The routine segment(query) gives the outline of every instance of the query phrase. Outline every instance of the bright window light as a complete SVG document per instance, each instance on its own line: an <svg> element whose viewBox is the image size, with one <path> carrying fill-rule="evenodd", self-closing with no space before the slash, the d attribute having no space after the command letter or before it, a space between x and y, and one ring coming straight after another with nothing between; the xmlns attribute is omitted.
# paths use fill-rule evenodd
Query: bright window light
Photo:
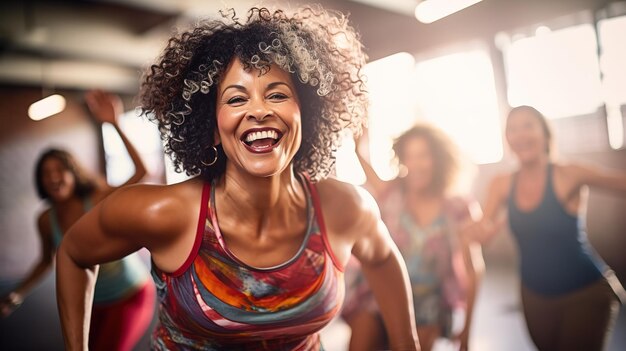
<svg viewBox="0 0 626 351"><path fill-rule="evenodd" d="M419 2L415 9L415 16L420 22L428 24L450 15L482 1L483 0L427 0Z"/></svg>
<svg viewBox="0 0 626 351"><path fill-rule="evenodd" d="M416 96L418 100L418 107L426 120L439 127L449 135L458 145L464 154L477 164L493 163L501 160L503 155L500 120L492 66L491 61L487 53L481 50L451 54L420 62L416 66Z"/></svg>
<svg viewBox="0 0 626 351"><path fill-rule="evenodd" d="M366 65L364 72L367 78L367 88L369 92L370 105L369 112L369 151L370 161L374 169L382 179L392 179L398 172L389 165L392 155L391 147L393 139L414 124L417 118L415 111L414 81L414 57L407 53L399 53L372 62ZM346 135L342 146L336 153L336 172L339 179L356 184L363 184L365 177L354 152L354 143L351 136Z"/></svg>
<svg viewBox="0 0 626 351"><path fill-rule="evenodd" d="M54 94L38 101L30 105L28 109L28 114L31 119L35 121L42 120L53 115L61 112L65 109L66 101L64 97L58 94Z"/></svg>
<svg viewBox="0 0 626 351"><path fill-rule="evenodd" d="M504 54L508 86L508 98L510 106L530 105L541 111L549 118L559 118L594 113L602 104L600 74L597 53L597 43L595 30L589 23L551 31L540 31L539 35L516 40L504 49Z"/></svg>
<svg viewBox="0 0 626 351"><path fill-rule="evenodd" d="M598 22L598 30L601 50L600 63L602 74L602 94L606 105L608 133L610 146L614 149L618 149L624 147L624 127L622 111L621 107L626 105L626 67L624 64L626 61L626 47L624 44L624 33L626 33L626 16L621 16L602 20Z"/></svg>
<svg viewBox="0 0 626 351"><path fill-rule="evenodd" d="M146 119L138 116L135 111L128 111L118 118L118 124L140 155L149 175L156 176L163 174L163 155L160 137L157 126ZM107 123L102 125L102 131L106 165L107 182L113 186L118 186L124 183L131 177L135 170L132 162L121 139L113 126Z"/></svg>

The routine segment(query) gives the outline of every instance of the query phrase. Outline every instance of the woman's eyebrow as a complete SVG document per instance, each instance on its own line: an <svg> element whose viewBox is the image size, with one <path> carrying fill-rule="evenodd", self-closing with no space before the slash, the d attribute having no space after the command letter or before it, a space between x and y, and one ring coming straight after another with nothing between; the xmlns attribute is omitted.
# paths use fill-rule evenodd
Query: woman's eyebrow
<svg viewBox="0 0 626 351"><path fill-rule="evenodd" d="M282 85L286 87L292 92L293 92L293 88L287 83L282 81L276 81L278 82L273 82L268 84L266 89L269 90L277 87Z"/></svg>
<svg viewBox="0 0 626 351"><path fill-rule="evenodd" d="M232 84L227 86L221 91L220 96L223 96L228 89L233 89L244 92L247 92L247 90L244 86L236 84ZM290 85L285 82L281 81L276 81L278 82L273 82L268 84L266 88L268 90L275 88L278 86L285 86L291 91L293 90Z"/></svg>
<svg viewBox="0 0 626 351"><path fill-rule="evenodd" d="M247 91L245 87L241 85L234 84L226 87L222 90L220 95L222 95L229 89L234 89L245 92Z"/></svg>

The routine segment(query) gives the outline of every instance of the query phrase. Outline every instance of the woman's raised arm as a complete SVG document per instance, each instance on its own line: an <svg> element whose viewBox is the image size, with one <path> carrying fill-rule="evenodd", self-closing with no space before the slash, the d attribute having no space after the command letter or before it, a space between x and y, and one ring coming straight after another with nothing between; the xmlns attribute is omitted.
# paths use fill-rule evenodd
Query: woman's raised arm
<svg viewBox="0 0 626 351"><path fill-rule="evenodd" d="M119 126L118 121L119 116L123 113L123 105L119 96L109 94L99 90L94 90L85 94L85 99L90 111L99 122L104 123L110 123L115 128L121 139L132 161L135 168L135 172L122 186L136 183L142 179L147 173L145 166L139 154L135 148L124 133Z"/></svg>

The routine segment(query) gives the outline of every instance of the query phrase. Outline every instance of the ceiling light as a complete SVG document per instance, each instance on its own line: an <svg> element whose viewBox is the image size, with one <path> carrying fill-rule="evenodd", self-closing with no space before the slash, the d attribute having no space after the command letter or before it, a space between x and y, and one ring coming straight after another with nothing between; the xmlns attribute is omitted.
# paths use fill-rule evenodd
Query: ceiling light
<svg viewBox="0 0 626 351"><path fill-rule="evenodd" d="M58 113L64 110L66 105L66 101L64 97L58 94L55 94L35 102L28 107L28 114L31 119L37 121L41 120Z"/></svg>
<svg viewBox="0 0 626 351"><path fill-rule="evenodd" d="M549 27L545 26L539 26L535 31L535 35L537 36L549 34L551 31L551 29Z"/></svg>
<svg viewBox="0 0 626 351"><path fill-rule="evenodd" d="M415 9L415 16L420 22L428 24L438 20L468 7L483 0L425 0L418 4Z"/></svg>

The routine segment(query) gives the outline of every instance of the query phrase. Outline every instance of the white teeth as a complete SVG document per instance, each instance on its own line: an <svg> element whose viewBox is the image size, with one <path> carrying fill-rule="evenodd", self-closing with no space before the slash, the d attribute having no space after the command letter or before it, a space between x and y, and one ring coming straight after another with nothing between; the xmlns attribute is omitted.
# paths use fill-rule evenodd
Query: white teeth
<svg viewBox="0 0 626 351"><path fill-rule="evenodd" d="M246 142L252 142L256 140L270 138L275 140L278 139L278 134L277 132L273 130L268 130L270 131L262 131L252 132L247 135L245 139Z"/></svg>

